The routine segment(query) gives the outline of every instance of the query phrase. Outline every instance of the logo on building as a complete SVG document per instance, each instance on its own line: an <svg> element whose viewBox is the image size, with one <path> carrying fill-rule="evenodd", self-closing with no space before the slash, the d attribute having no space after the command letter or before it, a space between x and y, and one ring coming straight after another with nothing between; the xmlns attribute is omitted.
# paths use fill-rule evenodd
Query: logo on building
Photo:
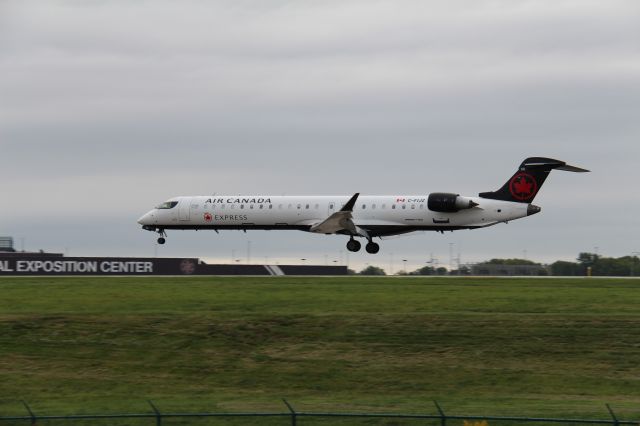
<svg viewBox="0 0 640 426"><path fill-rule="evenodd" d="M191 260L187 259L185 259L181 261L180 266L180 271L184 274L192 274L195 272L196 266L195 262Z"/></svg>

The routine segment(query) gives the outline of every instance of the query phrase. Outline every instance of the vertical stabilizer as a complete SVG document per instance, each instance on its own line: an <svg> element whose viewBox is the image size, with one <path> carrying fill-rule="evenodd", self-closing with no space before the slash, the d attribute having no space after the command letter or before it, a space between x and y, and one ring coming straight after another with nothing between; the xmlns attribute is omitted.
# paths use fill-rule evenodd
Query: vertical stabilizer
<svg viewBox="0 0 640 426"><path fill-rule="evenodd" d="M525 203L531 203L537 194L550 172L554 169L575 172L588 172L588 170L568 165L564 161L541 157L530 157L523 161L514 175L497 191L480 193L479 197L484 198Z"/></svg>

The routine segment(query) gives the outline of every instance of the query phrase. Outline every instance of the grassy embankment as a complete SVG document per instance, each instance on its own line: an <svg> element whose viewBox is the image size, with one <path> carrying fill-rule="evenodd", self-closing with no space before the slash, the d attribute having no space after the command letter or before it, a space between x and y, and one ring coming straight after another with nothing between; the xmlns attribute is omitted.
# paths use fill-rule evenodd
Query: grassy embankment
<svg viewBox="0 0 640 426"><path fill-rule="evenodd" d="M279 399L286 396L300 411L356 411L435 412L431 400L436 398L450 413L563 416L608 418L603 403L608 402L624 417L637 418L640 401L640 284L638 280L563 279L385 278L241 278L193 277L181 278L0 278L0 415L25 413L18 400L25 398L38 413L147 412L146 398L168 411L286 411Z"/></svg>

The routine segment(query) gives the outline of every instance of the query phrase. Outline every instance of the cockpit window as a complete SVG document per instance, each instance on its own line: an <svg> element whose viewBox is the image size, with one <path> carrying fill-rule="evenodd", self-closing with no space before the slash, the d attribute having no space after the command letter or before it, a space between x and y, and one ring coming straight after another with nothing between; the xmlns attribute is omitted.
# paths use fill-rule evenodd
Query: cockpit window
<svg viewBox="0 0 640 426"><path fill-rule="evenodd" d="M157 206L156 209L170 209L175 207L178 203L178 201L167 201Z"/></svg>

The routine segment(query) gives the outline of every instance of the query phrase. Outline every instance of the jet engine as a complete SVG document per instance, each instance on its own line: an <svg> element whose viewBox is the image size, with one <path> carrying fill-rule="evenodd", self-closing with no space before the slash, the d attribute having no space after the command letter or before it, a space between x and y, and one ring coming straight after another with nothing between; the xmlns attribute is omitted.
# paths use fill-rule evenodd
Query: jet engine
<svg viewBox="0 0 640 426"><path fill-rule="evenodd" d="M468 209L478 206L479 204L466 197L463 197L458 194L450 193L431 193L428 198L428 209L432 211L450 213L457 212L461 210Z"/></svg>

